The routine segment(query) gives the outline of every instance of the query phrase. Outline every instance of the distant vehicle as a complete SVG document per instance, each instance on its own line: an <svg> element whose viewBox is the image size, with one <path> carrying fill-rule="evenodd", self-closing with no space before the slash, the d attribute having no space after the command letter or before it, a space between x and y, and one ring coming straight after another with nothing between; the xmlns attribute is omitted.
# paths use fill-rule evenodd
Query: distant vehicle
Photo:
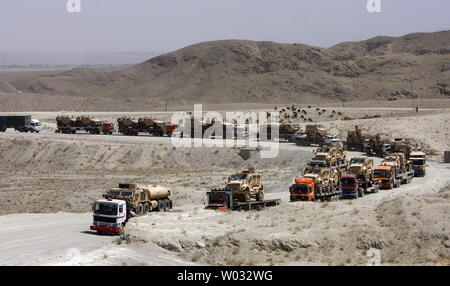
<svg viewBox="0 0 450 286"><path fill-rule="evenodd" d="M114 124L110 122L105 122L91 118L87 116L80 116L75 119L71 118L67 116L57 116L56 118L57 126L56 133L70 134L74 134L78 131L84 131L91 134L110 134L114 132Z"/></svg>
<svg viewBox="0 0 450 286"><path fill-rule="evenodd" d="M24 132L39 132L41 127L41 123L37 120L33 120L31 119L31 115L22 115L20 116L14 115L12 116L0 116L0 132L4 132L9 128L13 128L17 131Z"/></svg>
<svg viewBox="0 0 450 286"><path fill-rule="evenodd" d="M410 153L410 157L409 158L412 162L412 167L414 171L414 175L417 176L425 176L426 172L426 155L423 151L419 150L421 151L414 151Z"/></svg>
<svg viewBox="0 0 450 286"><path fill-rule="evenodd" d="M41 124L39 120L33 119L32 118L30 125L30 131L32 132L39 133L41 130Z"/></svg>
<svg viewBox="0 0 450 286"><path fill-rule="evenodd" d="M111 135L113 134L115 130L114 125L112 122L103 122L102 126L102 130L103 134L107 135L107 134Z"/></svg>

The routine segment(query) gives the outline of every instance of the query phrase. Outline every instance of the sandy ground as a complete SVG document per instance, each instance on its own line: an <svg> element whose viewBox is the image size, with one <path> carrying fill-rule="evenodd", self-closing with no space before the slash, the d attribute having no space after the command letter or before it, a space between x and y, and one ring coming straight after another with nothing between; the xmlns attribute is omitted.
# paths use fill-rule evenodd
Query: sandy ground
<svg viewBox="0 0 450 286"><path fill-rule="evenodd" d="M0 246L2 252L1 265L39 264L76 265L176 265L180 264L271 265L323 264L340 265L365 265L368 259L367 251L373 248L379 250L381 264L426 264L449 265L450 229L449 219L450 179L448 165L441 164L443 150L450 150L448 123L450 116L448 110L422 110L417 114L408 109L396 108L335 109L352 120L334 119L315 113L315 108L311 108L310 116L341 136L357 124L375 131L392 132L396 137L405 136L424 142L431 157L426 178L415 178L411 184L394 190L368 195L357 200L328 203L288 203L288 187L312 156L313 147L299 147L294 144L281 143L278 157L271 159L261 159L257 154L245 161L241 156L239 148L173 148L169 139L142 135L137 137L77 134L71 135L54 133L56 113L38 112L31 114L43 122L43 131L38 134L24 134L10 130L0 134L0 223L5 231L6 242ZM175 195L175 211L170 213L155 213L129 221L124 238L92 235L88 230L91 220L90 203L101 196L104 191L122 181L159 184L170 187ZM223 185L229 173L254 165L262 175L267 198L282 198L282 206L257 212L219 212L203 210L206 190ZM113 120L126 112L90 114L100 119ZM162 119L170 117L170 113L147 112L135 115L156 115ZM381 116L376 118L361 119L373 115ZM348 157L360 155L350 151Z"/></svg>

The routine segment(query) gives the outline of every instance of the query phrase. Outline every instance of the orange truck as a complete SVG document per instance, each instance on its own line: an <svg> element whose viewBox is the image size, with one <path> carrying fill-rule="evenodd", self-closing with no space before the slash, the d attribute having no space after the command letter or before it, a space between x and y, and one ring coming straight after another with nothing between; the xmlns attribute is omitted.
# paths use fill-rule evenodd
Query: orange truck
<svg viewBox="0 0 450 286"><path fill-rule="evenodd" d="M315 184L314 178L306 177L295 178L295 183L289 187L290 197L290 202L299 201L325 201L323 200L331 201L338 200L342 199L342 189L339 184L332 189L324 188L323 189L321 184Z"/></svg>
<svg viewBox="0 0 450 286"><path fill-rule="evenodd" d="M114 128L114 124L111 122L103 122L102 126L102 130L103 134L107 134L112 135L112 133L113 133L115 129Z"/></svg>
<svg viewBox="0 0 450 286"><path fill-rule="evenodd" d="M179 125L173 124L167 124L165 128L165 132L167 135L167 136L171 137L173 133L177 130L178 126Z"/></svg>
<svg viewBox="0 0 450 286"><path fill-rule="evenodd" d="M374 171L374 178L381 181L381 187L389 189L396 188L400 187L401 184L406 184L410 183L414 175L414 171L409 169L403 171L399 168L393 165L388 165L383 164L376 167Z"/></svg>

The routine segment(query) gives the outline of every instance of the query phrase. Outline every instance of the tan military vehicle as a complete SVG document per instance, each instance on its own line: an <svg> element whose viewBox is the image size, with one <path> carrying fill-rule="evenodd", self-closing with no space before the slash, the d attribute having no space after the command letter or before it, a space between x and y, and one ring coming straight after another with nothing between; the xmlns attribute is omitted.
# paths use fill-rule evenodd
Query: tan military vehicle
<svg viewBox="0 0 450 286"><path fill-rule="evenodd" d="M364 143L366 138L370 137L370 135L371 135L367 129L361 129L357 126L355 126L355 130L347 132L347 137L346 146L348 150L351 150L364 151Z"/></svg>
<svg viewBox="0 0 450 286"><path fill-rule="evenodd" d="M335 192L339 185L340 175L340 171L327 168L310 167L306 167L303 173L302 178L311 178L313 181L319 194Z"/></svg>
<svg viewBox="0 0 450 286"><path fill-rule="evenodd" d="M318 148L315 152L315 157L314 155L313 161L321 161L325 162L327 166L336 166L337 164L337 156L338 150L335 148Z"/></svg>
<svg viewBox="0 0 450 286"><path fill-rule="evenodd" d="M311 162L312 162L312 165L319 166L321 165L317 162L325 162L326 167L338 166L345 163L346 161L347 151L342 148L324 146L318 148L314 151L315 155Z"/></svg>
<svg viewBox="0 0 450 286"><path fill-rule="evenodd" d="M337 160L338 164L346 164L347 150L343 148L337 148Z"/></svg>
<svg viewBox="0 0 450 286"><path fill-rule="evenodd" d="M372 181L373 179L373 169L374 163L373 159L369 158L361 157L356 157L351 159L348 167L346 173L349 174L353 174L357 175L357 179L366 182Z"/></svg>
<svg viewBox="0 0 450 286"><path fill-rule="evenodd" d="M233 192L233 196L236 200L244 202L249 202L253 197L256 201L260 201L264 200L264 191L261 176L259 173L255 173L254 167L249 169L241 172L233 174L229 177L225 187L225 189L229 190Z"/></svg>
<svg viewBox="0 0 450 286"><path fill-rule="evenodd" d="M296 136L294 141L297 145L304 146L309 146L313 144L316 144L322 146L325 142L327 138L328 132L326 128L324 126L320 125L307 125L304 133Z"/></svg>
<svg viewBox="0 0 450 286"><path fill-rule="evenodd" d="M407 159L405 154L400 152L395 152L397 153L393 153L383 159L385 160L382 161L382 165L388 165L395 166L400 172L404 172L412 170L412 162L408 160Z"/></svg>
<svg viewBox="0 0 450 286"><path fill-rule="evenodd" d="M74 120L68 116L62 115L63 116L56 116L57 126L75 126L75 120Z"/></svg>
<svg viewBox="0 0 450 286"><path fill-rule="evenodd" d="M129 183L121 183L118 188L112 188L103 195L107 199L122 200L127 202L128 208L132 210L137 214L145 214L152 210L161 211L167 211L173 207L173 196L171 191L165 187L153 185L140 185Z"/></svg>

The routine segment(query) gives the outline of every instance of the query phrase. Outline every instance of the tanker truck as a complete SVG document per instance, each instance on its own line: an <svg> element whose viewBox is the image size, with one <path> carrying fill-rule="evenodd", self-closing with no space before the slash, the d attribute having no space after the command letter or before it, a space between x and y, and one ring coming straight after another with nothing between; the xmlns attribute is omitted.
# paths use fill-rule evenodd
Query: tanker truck
<svg viewBox="0 0 450 286"><path fill-rule="evenodd" d="M171 190L161 186L151 185L139 185L131 183L120 183L118 188L113 188L109 190L103 195L104 199L97 200L92 204L93 216L93 223L89 228L100 234L105 233L110 233L122 235L126 224L129 218L139 215L145 214L151 211L167 211L173 208L173 198Z"/></svg>

